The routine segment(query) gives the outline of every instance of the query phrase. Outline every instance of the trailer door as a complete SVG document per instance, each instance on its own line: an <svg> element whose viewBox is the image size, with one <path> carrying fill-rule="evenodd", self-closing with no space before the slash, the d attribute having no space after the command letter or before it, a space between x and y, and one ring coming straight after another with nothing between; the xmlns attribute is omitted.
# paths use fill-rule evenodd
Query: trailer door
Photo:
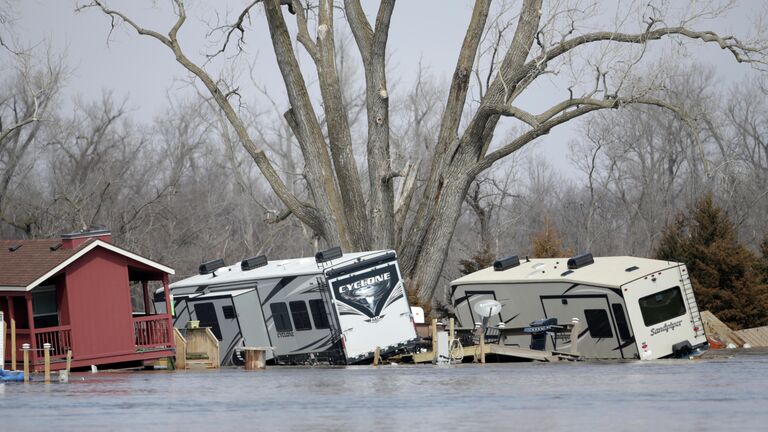
<svg viewBox="0 0 768 432"><path fill-rule="evenodd" d="M619 332L613 312L606 295L581 295L579 296L542 296L541 300L546 318L556 318L561 325L571 323L573 318L578 318L581 326L578 342L578 350L581 355L588 358L625 358L624 351L627 347L620 342ZM570 335L564 334L556 338L551 335L550 340L553 349L561 351L569 350L571 345Z"/></svg>
<svg viewBox="0 0 768 432"><path fill-rule="evenodd" d="M232 365L236 345L242 340L242 336L233 299L234 293L228 292L226 293L212 293L197 297L189 300L189 308L194 320L200 320L200 327L209 327L214 335L219 341L220 358L222 365Z"/></svg>

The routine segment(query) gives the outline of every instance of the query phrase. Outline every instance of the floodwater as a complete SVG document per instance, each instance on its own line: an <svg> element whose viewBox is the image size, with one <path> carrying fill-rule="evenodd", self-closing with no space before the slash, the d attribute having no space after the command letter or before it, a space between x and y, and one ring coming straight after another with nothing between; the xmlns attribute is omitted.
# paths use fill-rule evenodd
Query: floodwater
<svg viewBox="0 0 768 432"><path fill-rule="evenodd" d="M468 365L450 367L398 366L331 368L303 368L273 367L259 373L227 368L213 371L162 372L157 371L76 373L69 384L0 384L0 432L50 431L222 431L283 430L306 431L519 430L650 431L679 430L766 430L768 419L768 353L745 352L708 359L623 362L531 363Z"/></svg>

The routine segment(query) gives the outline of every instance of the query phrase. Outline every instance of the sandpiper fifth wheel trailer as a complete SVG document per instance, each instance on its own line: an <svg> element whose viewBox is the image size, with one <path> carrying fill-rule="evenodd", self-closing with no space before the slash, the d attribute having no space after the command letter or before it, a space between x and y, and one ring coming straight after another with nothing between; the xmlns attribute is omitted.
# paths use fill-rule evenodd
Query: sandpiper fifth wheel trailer
<svg viewBox="0 0 768 432"><path fill-rule="evenodd" d="M568 259L519 259L515 256L496 261L493 266L465 276L451 282L451 298L460 326L468 327L481 320L474 309L476 302L486 299L498 300L502 306L501 311L490 318L489 327L525 327L538 320L553 319L564 325L578 320L580 327L577 348L581 357L599 359L653 359L685 355L706 347L706 338L686 267L681 263L625 256L593 258L590 253ZM569 334L548 334L545 351L569 351L571 342ZM502 344L529 348L531 336L505 336Z"/></svg>
<svg viewBox="0 0 768 432"><path fill-rule="evenodd" d="M174 303L174 326L181 329L189 320L198 320L201 327L209 327L220 342L220 357L223 365L241 364L242 360L241 348L247 346L272 346L275 351L267 353L267 360L276 364L311 364L315 363L344 364L364 363L372 358L376 347L380 347L382 357L409 350L416 344L417 338L396 256L394 251L379 251L342 254L338 247L317 253L316 257L270 261L264 256L255 257L227 267L221 259L200 265L200 274L171 284L170 290Z"/></svg>

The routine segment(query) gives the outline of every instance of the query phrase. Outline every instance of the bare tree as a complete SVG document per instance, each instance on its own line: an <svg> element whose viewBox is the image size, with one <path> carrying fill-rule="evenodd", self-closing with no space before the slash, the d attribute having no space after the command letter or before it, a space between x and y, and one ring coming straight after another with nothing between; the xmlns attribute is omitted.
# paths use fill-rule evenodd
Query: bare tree
<svg viewBox="0 0 768 432"><path fill-rule="evenodd" d="M685 111L657 95L653 78L640 86L629 85L635 66L643 60L649 43L666 38L713 43L730 53L736 61L764 65L765 47L711 31L694 29L701 19L720 15L722 8L694 3L680 16L666 3L635 7L611 29L593 32L594 24L582 22L600 8L580 8L565 1L544 7L541 0L525 0L513 11L514 23L506 27L504 43L478 101L466 111L472 73L491 8L491 0L477 0L461 47L445 105L430 163L410 226L403 230L407 239L399 249L402 268L422 302L429 302L436 287L465 198L474 179L499 161L561 125L589 113L637 104L659 106L690 120ZM232 25L222 27L226 41L241 40L251 9L262 3L290 106L285 115L300 146L311 199L302 201L287 187L261 144L252 137L230 98L237 91L223 84L187 56L176 35L187 20L184 0L171 1L178 19L166 33L148 29L100 0L85 5L97 8L111 18L113 27L121 22L168 47L178 62L201 81L219 107L273 190L288 210L329 244L338 243L346 249L389 248L397 243L395 182L403 173L392 166L390 127L390 93L386 73L386 48L395 0L382 0L373 21L369 20L359 0L344 0L344 16L358 48L365 79L367 123L367 200L354 157L349 122L340 87L335 51L335 9L333 0L321 0L310 5L300 0L257 0L249 2ZM570 86L559 101L537 115L516 104L519 97L543 76L568 69L579 79L588 70L593 84ZM297 22L296 38L315 65L327 135L313 105L306 80L300 68L280 4L288 4ZM501 119L514 119L525 127L516 138L497 144L492 139Z"/></svg>
<svg viewBox="0 0 768 432"><path fill-rule="evenodd" d="M31 153L37 149L39 135L52 109L66 73L64 63L46 52L41 63L35 52L29 50L10 53L13 74L3 84L4 89L0 92L0 220L28 235L32 234L34 221L17 213L12 215L8 211L12 200L21 201L27 198L23 192L27 175L33 169L35 162ZM16 191L18 196L13 196Z"/></svg>

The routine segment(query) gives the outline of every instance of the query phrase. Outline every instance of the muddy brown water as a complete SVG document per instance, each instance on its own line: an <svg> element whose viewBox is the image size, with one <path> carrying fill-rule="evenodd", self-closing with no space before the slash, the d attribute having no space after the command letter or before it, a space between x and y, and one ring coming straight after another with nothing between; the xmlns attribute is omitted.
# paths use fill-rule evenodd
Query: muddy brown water
<svg viewBox="0 0 768 432"><path fill-rule="evenodd" d="M0 432L47 431L237 431L268 430L312 431L511 430L657 431L676 430L768 430L768 355L765 351L721 352L699 359L625 362L531 363L467 365L453 367L397 366L330 368L270 368L261 372L246 372L241 369L177 372L124 372L76 373L69 384L0 384Z"/></svg>

